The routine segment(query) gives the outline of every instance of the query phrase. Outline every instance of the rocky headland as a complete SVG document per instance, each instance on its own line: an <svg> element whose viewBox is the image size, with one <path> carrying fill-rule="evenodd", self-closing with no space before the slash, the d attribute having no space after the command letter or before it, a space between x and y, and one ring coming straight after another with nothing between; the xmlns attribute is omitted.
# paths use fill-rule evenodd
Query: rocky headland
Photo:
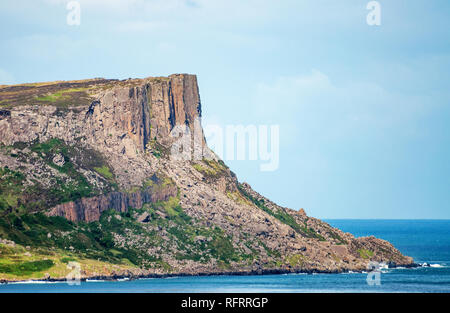
<svg viewBox="0 0 450 313"><path fill-rule="evenodd" d="M90 80L0 86L0 258L0 280L63 279L70 271L67 266L68 262L75 261L81 263L81 277L162 277L178 275L247 274L307 272L331 273L366 270L370 261L385 262L392 265L413 266L413 259L403 255L388 242L372 237L356 238L306 214L303 209L298 211L279 206L255 191L248 184L239 182L235 174L208 148L202 131L199 135L203 159L180 160L171 158L172 145L178 138L172 134L176 127L191 129L201 118L201 104L196 75L177 74L167 77L121 80L94 79Z"/></svg>

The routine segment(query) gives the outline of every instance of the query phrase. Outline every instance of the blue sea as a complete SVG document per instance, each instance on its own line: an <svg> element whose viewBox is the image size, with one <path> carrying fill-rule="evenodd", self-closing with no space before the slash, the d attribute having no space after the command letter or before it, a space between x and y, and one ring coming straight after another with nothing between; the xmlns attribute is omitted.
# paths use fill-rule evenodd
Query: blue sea
<svg viewBox="0 0 450 313"><path fill-rule="evenodd" d="M83 282L78 286L71 286L66 283L46 283L42 282L6 284L0 285L0 292L112 292L141 292L148 293L163 292L167 293L190 292L318 292L450 292L450 220L326 220L332 225L357 236L365 236L372 235L390 241L403 253L414 258L417 263L428 263L431 267L421 267L413 269L383 269L380 278L380 285L369 285L366 280L368 274L362 273L328 274L297 274L248 276L179 277L160 279L145 279L130 281L118 281L114 282L98 281Z"/></svg>

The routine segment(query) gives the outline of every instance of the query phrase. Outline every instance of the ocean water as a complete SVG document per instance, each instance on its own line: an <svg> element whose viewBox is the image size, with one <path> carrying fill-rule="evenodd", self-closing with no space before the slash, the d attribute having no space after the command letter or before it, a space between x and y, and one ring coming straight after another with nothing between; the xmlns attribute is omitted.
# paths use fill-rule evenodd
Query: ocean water
<svg viewBox="0 0 450 313"><path fill-rule="evenodd" d="M295 274L251 276L178 277L162 279L147 279L110 282L97 281L83 282L78 286L71 286L66 283L20 283L0 285L0 292L154 292L276 292L450 292L450 220L326 220L332 225L357 236L373 235L391 242L403 253L412 257L419 263L428 263L432 267L421 267L413 269L383 269L380 275L380 285L369 285L366 280L368 274L362 273L328 274Z"/></svg>

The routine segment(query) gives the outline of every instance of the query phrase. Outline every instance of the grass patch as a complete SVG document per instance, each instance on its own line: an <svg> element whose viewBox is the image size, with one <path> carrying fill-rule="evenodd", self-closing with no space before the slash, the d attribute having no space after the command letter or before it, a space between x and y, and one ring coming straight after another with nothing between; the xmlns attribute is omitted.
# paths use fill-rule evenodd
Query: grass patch
<svg viewBox="0 0 450 313"><path fill-rule="evenodd" d="M21 172L13 171L8 168L0 168L0 212L6 209L11 208L17 207L19 198L24 188L23 184L25 180L25 176Z"/></svg>
<svg viewBox="0 0 450 313"><path fill-rule="evenodd" d="M148 180L143 183L143 187L145 188L149 187L156 188L164 188L170 186L175 186L175 183L171 178L160 173L156 173L158 174L153 174Z"/></svg>
<svg viewBox="0 0 450 313"><path fill-rule="evenodd" d="M85 92L89 89L87 88L73 88L69 89L61 90L60 91L50 94L48 94L44 96L36 96L35 100L42 102L47 102L54 103L58 101L70 100L71 98L71 93L76 93Z"/></svg>
<svg viewBox="0 0 450 313"><path fill-rule="evenodd" d="M227 168L223 162L219 162L214 160L203 159L201 162L192 164L193 168L195 169L206 177L206 178L215 179L227 174Z"/></svg>
<svg viewBox="0 0 450 313"><path fill-rule="evenodd" d="M29 275L35 272L41 272L50 269L54 264L52 260L41 260L39 261L24 262L15 264L0 264L0 273L10 274L20 276Z"/></svg>
<svg viewBox="0 0 450 313"><path fill-rule="evenodd" d="M109 168L105 165L101 166L103 167L94 167L94 170L105 178L109 180L113 180L114 179L114 175L111 172Z"/></svg>
<svg viewBox="0 0 450 313"><path fill-rule="evenodd" d="M357 251L359 254L361 258L366 259L371 259L369 258L373 257L374 253L373 251L366 249L358 249Z"/></svg>
<svg viewBox="0 0 450 313"><path fill-rule="evenodd" d="M245 205L250 205L251 203L249 200L244 197L241 193L237 191L231 192L227 191L229 192L226 193L228 198L240 204Z"/></svg>
<svg viewBox="0 0 450 313"><path fill-rule="evenodd" d="M74 262L78 260L76 258L68 257L64 257L60 259L60 262L66 264L70 263L68 262Z"/></svg>
<svg viewBox="0 0 450 313"><path fill-rule="evenodd" d="M79 263L83 271L87 275L111 274L113 270L128 269L135 266L128 264L114 264L97 260L92 258L76 258L69 255L64 251L57 249L31 248L26 249L20 245L13 246L0 244L0 279L14 280L41 279L48 275L53 278L64 278L72 270L67 267L67 263L75 261Z"/></svg>
<svg viewBox="0 0 450 313"><path fill-rule="evenodd" d="M304 263L305 257L301 254L297 254L286 257L286 260L291 267L293 267L302 266Z"/></svg>

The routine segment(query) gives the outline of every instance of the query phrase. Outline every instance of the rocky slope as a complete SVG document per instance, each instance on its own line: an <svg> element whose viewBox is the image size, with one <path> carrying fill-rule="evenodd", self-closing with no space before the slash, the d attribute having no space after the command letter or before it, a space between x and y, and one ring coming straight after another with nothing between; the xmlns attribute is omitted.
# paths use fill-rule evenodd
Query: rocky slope
<svg viewBox="0 0 450 313"><path fill-rule="evenodd" d="M0 87L0 237L35 251L42 249L69 256L79 261L98 259L117 267L101 275L132 275L282 272L296 271L311 272L333 272L365 270L370 260L402 265L412 265L412 259L404 256L389 243L372 237L356 238L321 221L307 216L303 210L297 211L281 207L257 193L247 183L240 184L235 175L207 148L201 128L194 130L201 117L201 107L196 75L178 74L165 77L118 81L101 79L79 81L31 84ZM205 158L180 160L170 157L178 138L177 129L184 133L189 131L196 144L188 153L202 152ZM95 276L95 272L82 271L84 276ZM116 268L127 264L126 273ZM43 275L42 270L34 273L36 279ZM6 271L3 279L13 279ZM0 252L0 279L2 269Z"/></svg>

